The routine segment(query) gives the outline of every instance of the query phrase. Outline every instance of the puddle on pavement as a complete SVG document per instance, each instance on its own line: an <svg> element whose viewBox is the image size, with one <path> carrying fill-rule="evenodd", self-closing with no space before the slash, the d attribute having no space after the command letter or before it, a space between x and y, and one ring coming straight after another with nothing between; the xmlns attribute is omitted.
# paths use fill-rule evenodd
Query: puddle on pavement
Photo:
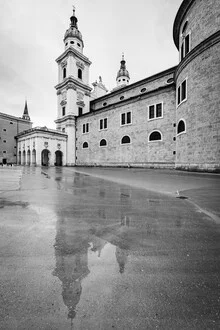
<svg viewBox="0 0 220 330"><path fill-rule="evenodd" d="M58 277L61 282L63 302L67 308L68 318L72 320L76 317L77 311L77 306L79 303L82 295L84 300L86 299L86 295L82 292L90 287L96 287L96 292L102 290L101 284L104 279L114 278L118 274L123 274L129 257L128 255L128 251L112 244L105 240L93 235L89 235L87 239L83 238L79 239L79 237L72 240L72 244L65 242L65 244L58 242L62 239L57 236L55 246L55 252L56 266L52 275Z"/></svg>
<svg viewBox="0 0 220 330"><path fill-rule="evenodd" d="M181 201L155 194L112 183L107 183L100 179L94 178L77 173L68 178L62 175L62 169L56 169L56 174L50 173L52 180L48 181L53 189L51 194L40 196L42 204L30 205L29 208L37 214L40 220L37 228L42 232L41 239L42 250L47 247L51 267L48 272L48 281L52 283L48 291L53 291L53 303L60 300L63 307L57 307L56 312L64 323L63 319L73 322L77 322L85 317L91 318L95 315L101 315L102 309L101 303L105 304L105 313L113 301L114 305L125 293L126 303L130 303L133 309L138 308L131 295L135 291L135 299L139 299L143 305L143 312L140 318L145 316L152 306L151 315L158 306L158 300L152 301L151 297L157 298L157 288L154 289L153 276L158 276L166 270L167 264L171 264L171 272L179 255L181 259L181 265L185 262L189 244L195 244L195 227L197 236L200 229L195 221L192 227L187 217L189 212ZM194 250L198 247L201 251L201 242L205 241L206 231L201 231L198 243ZM148 289L146 283L152 281L152 296L147 297ZM27 207L26 203L15 202L16 206ZM38 238L34 229L33 236L38 247ZM123 311L124 302L120 301L120 307ZM193 229L191 237L189 234L189 227ZM164 287L163 279L160 286ZM39 268L42 262L39 258ZM164 307L164 300L160 305ZM42 202L44 197L46 202ZM56 285L55 289L51 287Z"/></svg>

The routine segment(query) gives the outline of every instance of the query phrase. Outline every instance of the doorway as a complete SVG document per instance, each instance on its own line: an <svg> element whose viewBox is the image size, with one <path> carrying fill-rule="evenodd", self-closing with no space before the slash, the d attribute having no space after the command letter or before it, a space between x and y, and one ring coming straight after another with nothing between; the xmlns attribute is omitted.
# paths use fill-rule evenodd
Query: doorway
<svg viewBox="0 0 220 330"><path fill-rule="evenodd" d="M41 152L41 165L44 166L48 166L49 164L49 154L50 154L49 150L45 149Z"/></svg>
<svg viewBox="0 0 220 330"><path fill-rule="evenodd" d="M62 156L63 156L61 151L59 150L58 149L55 153L56 157L55 166L62 166Z"/></svg>

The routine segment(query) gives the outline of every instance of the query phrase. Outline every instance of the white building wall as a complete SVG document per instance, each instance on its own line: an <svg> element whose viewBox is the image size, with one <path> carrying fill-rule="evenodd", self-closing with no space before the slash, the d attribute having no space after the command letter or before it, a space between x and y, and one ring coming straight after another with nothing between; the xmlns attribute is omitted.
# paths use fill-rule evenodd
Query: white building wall
<svg viewBox="0 0 220 330"><path fill-rule="evenodd" d="M64 167L67 163L67 158L66 160L67 155L66 151L67 141L67 136L57 136L56 133L52 134L45 132L35 132L30 133L30 135L22 136L18 139L17 145L18 155L19 160L19 151L21 151L21 161L22 165L27 165L27 153L29 149L31 154L30 161L31 159L30 165L41 166L42 160L41 154L44 149L46 149L50 152L49 159L49 166L54 166L56 161L56 157L55 152L59 149L62 153L62 162ZM33 164L33 160L32 153L34 148L36 151L36 162L37 163ZM23 158L23 151L25 151L25 161Z"/></svg>

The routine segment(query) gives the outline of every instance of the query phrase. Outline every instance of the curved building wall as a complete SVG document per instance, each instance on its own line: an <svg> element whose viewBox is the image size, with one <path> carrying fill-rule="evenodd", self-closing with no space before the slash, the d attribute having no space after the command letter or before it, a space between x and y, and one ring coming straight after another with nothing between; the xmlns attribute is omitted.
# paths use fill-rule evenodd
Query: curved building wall
<svg viewBox="0 0 220 330"><path fill-rule="evenodd" d="M186 129L176 136L176 169L208 171L220 171L220 138L219 134L220 128L220 36L217 26L219 30L219 24L215 24L219 18L219 14L220 5L219 1L203 0L193 1L187 13L185 13L185 18L180 24L179 37L181 40L182 27L187 17L188 21L187 29L189 29L191 34L191 50L183 59L177 68L175 77L176 83L176 97L177 101L176 116L176 121L177 127L180 120L185 120ZM178 106L178 90L184 80L186 80L186 98Z"/></svg>
<svg viewBox="0 0 220 330"><path fill-rule="evenodd" d="M219 30L220 20L219 12L220 10L220 0L184 0L181 5L175 19L174 24L174 41L178 49L181 43L182 29L186 21L188 21L187 30L188 32L191 31L191 50L195 47L201 42Z"/></svg>

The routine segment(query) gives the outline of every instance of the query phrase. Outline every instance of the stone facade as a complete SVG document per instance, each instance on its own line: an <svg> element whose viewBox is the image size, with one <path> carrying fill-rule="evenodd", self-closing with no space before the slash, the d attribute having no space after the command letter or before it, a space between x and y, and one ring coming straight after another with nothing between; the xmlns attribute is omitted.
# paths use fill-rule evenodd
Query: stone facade
<svg viewBox="0 0 220 330"><path fill-rule="evenodd" d="M17 162L16 153L17 155L17 146L15 136L22 131L30 129L32 126L32 122L13 116L4 113L0 113L0 164L16 164Z"/></svg>
<svg viewBox="0 0 220 330"><path fill-rule="evenodd" d="M182 31L184 24L188 24L185 33L190 33L190 51L182 60L176 70L175 76L175 80L177 88L177 94L182 81L187 80L186 96L186 100L179 104L177 100L176 119L177 125L180 120L184 120L186 130L177 135L176 142L177 155L176 153L176 168L178 169L216 172L220 170L220 138L219 134L220 128L220 42L219 22L217 25L217 20L219 20L220 5L219 1L212 1L193 1L190 7L186 11L182 6L182 16L180 22L174 22L180 27L176 31L175 39L180 50L181 45Z"/></svg>
<svg viewBox="0 0 220 330"><path fill-rule="evenodd" d="M166 82L173 77L175 67L159 74L155 77L151 77L143 81L136 86L130 85L128 89L117 91L92 102L90 106L98 109L77 119L77 156L76 165L102 166L124 166L159 167L174 167L175 155L175 140L174 142L175 130L174 126L175 120L175 84ZM149 120L149 106L153 105L161 102L163 108L161 117ZM121 125L121 114L131 112L131 123L125 125ZM159 131L163 137L158 141L149 141L149 135L154 131ZM107 129L100 129L100 120L107 119ZM130 143L126 144L121 143L124 136L130 136ZM83 125L89 124L89 132L83 133ZM107 146L100 146L100 140L106 139ZM83 142L88 142L88 148L83 148ZM104 108L102 104L104 100L107 104ZM122 94L124 99L119 101Z"/></svg>

